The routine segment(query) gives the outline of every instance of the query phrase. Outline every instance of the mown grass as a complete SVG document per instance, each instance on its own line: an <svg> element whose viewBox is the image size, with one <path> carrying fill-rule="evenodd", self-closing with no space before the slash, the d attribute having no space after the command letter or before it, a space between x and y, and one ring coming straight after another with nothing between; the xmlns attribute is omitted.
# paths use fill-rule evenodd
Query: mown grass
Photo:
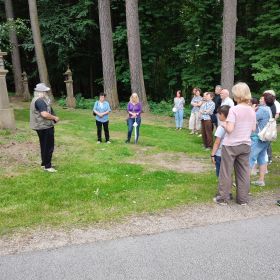
<svg viewBox="0 0 280 280"><path fill-rule="evenodd" d="M175 131L173 127L173 120L166 119L162 120L155 116L149 116L149 125L143 120L139 145L125 145L126 130L125 115L121 113L113 113L110 120L110 130L112 137L112 144L96 145L96 133L94 121L89 110L65 110L57 108L57 113L62 121L56 126L56 148L53 161L59 172L55 174L49 174L42 171L39 165L39 148L36 134L29 129L29 109L15 110L18 132L0 131L0 144L35 142L38 148L35 154L31 154L29 163L19 161L12 164L12 169L3 167L0 173L1 177L0 186L0 235L17 231L24 228L34 228L40 226L67 227L82 226L104 221L116 220L135 213L153 213L168 208L191 203L203 203L211 200L216 191L216 180L214 171L206 171L199 174L183 173L166 170L151 170L146 166L128 163L125 161L137 155L143 157L149 154L182 152L194 158L193 165L197 164L195 157L209 159L209 153L201 150L201 139L189 135L185 131ZM278 187L279 177L279 159L273 165L267 180L269 189ZM274 155L280 156L280 146L278 142L273 144ZM253 192L260 191L256 187Z"/></svg>

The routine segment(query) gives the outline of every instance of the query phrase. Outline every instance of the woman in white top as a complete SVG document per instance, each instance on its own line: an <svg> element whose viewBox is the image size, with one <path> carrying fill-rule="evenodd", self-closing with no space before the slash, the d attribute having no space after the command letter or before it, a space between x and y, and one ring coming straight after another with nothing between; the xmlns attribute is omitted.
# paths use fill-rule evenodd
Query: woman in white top
<svg viewBox="0 0 280 280"><path fill-rule="evenodd" d="M183 126L183 122L184 108L185 101L180 90L179 89L176 93L176 97L174 99L174 107L173 109L175 116L176 129L178 130L179 129L181 130Z"/></svg>

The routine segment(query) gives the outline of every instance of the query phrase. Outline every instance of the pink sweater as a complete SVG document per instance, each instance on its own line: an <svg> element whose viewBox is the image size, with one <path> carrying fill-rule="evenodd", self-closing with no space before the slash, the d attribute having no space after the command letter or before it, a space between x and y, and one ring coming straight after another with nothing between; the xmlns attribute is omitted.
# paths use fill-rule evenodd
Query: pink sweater
<svg viewBox="0 0 280 280"><path fill-rule="evenodd" d="M230 108L228 116L226 122L230 122L235 124L234 129L230 134L226 133L224 140L223 145L228 146L235 146L243 144L251 145L251 141L250 137L251 133L255 130L256 126L256 114L255 112L250 106L242 104L238 105Z"/></svg>

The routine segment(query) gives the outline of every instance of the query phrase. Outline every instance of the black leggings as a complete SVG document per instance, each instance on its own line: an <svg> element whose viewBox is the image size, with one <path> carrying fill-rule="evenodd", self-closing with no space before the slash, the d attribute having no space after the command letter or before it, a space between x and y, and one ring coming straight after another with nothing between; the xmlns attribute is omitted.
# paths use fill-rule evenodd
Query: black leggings
<svg viewBox="0 0 280 280"><path fill-rule="evenodd" d="M106 143L108 140L109 142L109 121L105 122L101 122L96 120L97 131L97 135L98 141L102 142L102 125L103 125L105 136Z"/></svg>

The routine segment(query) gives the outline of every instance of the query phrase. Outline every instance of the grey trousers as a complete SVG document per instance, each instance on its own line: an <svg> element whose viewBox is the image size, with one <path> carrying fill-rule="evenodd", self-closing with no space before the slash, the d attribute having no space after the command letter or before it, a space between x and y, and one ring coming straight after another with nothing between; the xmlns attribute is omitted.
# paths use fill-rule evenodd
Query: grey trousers
<svg viewBox="0 0 280 280"><path fill-rule="evenodd" d="M229 196L232 186L232 180L231 176L234 168L235 173L235 177L237 190L236 197L237 203L241 204L243 203L247 203L249 198L250 178L250 168L249 164L250 146L245 144L243 144L236 146L222 146L222 157L219 176L218 195L222 198L220 199L228 200Z"/></svg>

